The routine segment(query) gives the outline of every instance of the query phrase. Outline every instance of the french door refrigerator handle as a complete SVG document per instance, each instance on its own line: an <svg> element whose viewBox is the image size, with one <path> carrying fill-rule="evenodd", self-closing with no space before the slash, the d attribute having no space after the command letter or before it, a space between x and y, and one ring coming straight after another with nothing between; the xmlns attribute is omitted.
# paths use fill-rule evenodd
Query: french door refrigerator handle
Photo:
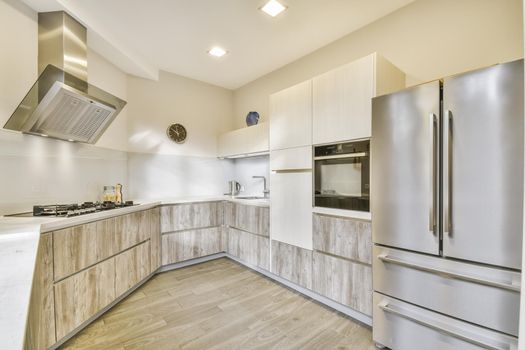
<svg viewBox="0 0 525 350"><path fill-rule="evenodd" d="M435 235L436 221L436 168L436 133L437 119L435 113L430 113L429 124L429 130L431 134L429 143L430 161L430 195L429 218L429 230Z"/></svg>
<svg viewBox="0 0 525 350"><path fill-rule="evenodd" d="M480 284L519 293L521 290L521 286L513 284L494 281L491 281L477 277L455 272L445 270L427 266L425 266L410 262L399 259L388 255L389 254L382 254L378 255L378 259L384 262L398 265L419 270L421 271L428 272L456 279Z"/></svg>
<svg viewBox="0 0 525 350"><path fill-rule="evenodd" d="M462 334L454 330L449 329L440 325L432 323L426 320L423 320L414 315L414 316L403 312L394 308L386 300L379 302L378 307L383 311L406 319L432 329L441 333L449 335L453 337L481 347L493 350L510 350L510 344L506 344L492 345L480 340L475 339L470 336Z"/></svg>
<svg viewBox="0 0 525 350"><path fill-rule="evenodd" d="M450 235L452 232L452 185L452 172L453 142L453 129L452 131L453 123L453 118L452 114L450 110L445 110L446 134L446 141L447 150L446 148L447 160L447 171L446 175L447 177L446 196L447 194L446 205L444 215L444 232Z"/></svg>

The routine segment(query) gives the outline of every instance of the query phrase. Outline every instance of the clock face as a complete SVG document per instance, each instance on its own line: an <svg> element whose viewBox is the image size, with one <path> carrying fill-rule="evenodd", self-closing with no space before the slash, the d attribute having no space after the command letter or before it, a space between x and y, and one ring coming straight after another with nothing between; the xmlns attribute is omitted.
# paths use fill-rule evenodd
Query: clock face
<svg viewBox="0 0 525 350"><path fill-rule="evenodd" d="M173 141L177 143L182 143L186 140L187 134L185 127L180 124L176 123L171 125L167 128L167 136Z"/></svg>

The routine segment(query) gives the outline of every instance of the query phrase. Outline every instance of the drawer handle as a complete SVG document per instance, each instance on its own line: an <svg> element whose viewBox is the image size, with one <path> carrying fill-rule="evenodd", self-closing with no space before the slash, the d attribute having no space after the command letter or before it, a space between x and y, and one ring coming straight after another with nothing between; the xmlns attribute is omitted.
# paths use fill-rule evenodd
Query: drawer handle
<svg viewBox="0 0 525 350"><path fill-rule="evenodd" d="M470 343L481 347L493 350L507 350L511 349L511 345L507 344L491 345L487 343L459 333L455 331L439 325L435 324L429 322L403 312L403 311L395 309L385 300L382 300L378 305L379 308L385 312L401 317L424 326L432 329L439 332Z"/></svg>
<svg viewBox="0 0 525 350"><path fill-rule="evenodd" d="M516 285L486 280L481 278L458 273L420 265L408 262L391 257L386 254L378 255L378 257L381 261L415 269L423 271L447 276L456 279L480 284L507 290L519 293L521 289L520 285Z"/></svg>

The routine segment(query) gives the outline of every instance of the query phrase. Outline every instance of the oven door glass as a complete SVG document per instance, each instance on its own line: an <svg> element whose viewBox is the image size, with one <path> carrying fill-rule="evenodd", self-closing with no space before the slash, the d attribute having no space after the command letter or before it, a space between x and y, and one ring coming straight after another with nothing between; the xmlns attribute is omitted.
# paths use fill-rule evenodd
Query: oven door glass
<svg viewBox="0 0 525 350"><path fill-rule="evenodd" d="M365 211L369 211L369 160L368 156L351 157L315 160L315 206L343 209Z"/></svg>

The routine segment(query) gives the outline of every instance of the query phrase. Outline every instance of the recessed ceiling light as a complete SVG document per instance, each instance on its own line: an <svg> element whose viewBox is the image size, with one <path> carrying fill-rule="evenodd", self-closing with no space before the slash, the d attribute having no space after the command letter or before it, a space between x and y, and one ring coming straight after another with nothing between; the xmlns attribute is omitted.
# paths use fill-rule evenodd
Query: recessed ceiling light
<svg viewBox="0 0 525 350"><path fill-rule="evenodd" d="M269 0L264 6L260 8L262 11L273 17L275 17L288 8L279 2L280 1L274 0Z"/></svg>
<svg viewBox="0 0 525 350"><path fill-rule="evenodd" d="M211 55L217 57L221 57L223 56L228 52L220 47L213 47L207 52Z"/></svg>

